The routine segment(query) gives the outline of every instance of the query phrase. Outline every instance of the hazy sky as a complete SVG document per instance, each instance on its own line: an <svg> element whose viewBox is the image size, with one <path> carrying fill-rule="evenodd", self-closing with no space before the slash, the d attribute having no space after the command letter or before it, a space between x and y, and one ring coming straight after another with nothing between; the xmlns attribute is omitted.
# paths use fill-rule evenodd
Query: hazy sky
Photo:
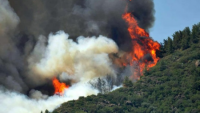
<svg viewBox="0 0 200 113"><path fill-rule="evenodd" d="M191 29L192 25L193 25L199 22L200 22L200 0L154 0L155 5L155 9L156 13L155 14L156 19L155 23L153 27L150 31L150 35L157 41L162 43L164 38L165 40L168 36L172 37L172 36L175 31L182 30L186 27L189 26Z"/></svg>

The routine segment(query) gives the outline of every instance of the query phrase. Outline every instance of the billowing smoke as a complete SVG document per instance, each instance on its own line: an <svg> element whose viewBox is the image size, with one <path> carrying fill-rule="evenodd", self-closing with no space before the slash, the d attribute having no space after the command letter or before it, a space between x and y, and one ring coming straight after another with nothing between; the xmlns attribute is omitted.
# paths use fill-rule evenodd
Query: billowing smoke
<svg viewBox="0 0 200 113"><path fill-rule="evenodd" d="M50 32L56 32L59 30L63 30L70 34L69 38L75 39L80 36L90 36L97 35L95 36L103 35L112 38L118 45L120 50L123 49L130 49L131 42L127 30L127 26L125 22L121 17L125 10L132 12L138 21L139 25L143 28L147 30L151 27L154 21L154 5L152 0L135 0L131 1L127 0L99 0L95 1L91 0L69 0L65 1L61 0L42 0L44 1L36 0L17 0L9 0L11 8L7 0L0 0L1 4L0 13L1 14L0 21L1 28L0 29L1 46L0 57L1 76L0 83L10 89L13 89L22 92L27 91L28 87L33 87L39 83L41 79L39 76L34 73L30 73L30 69L27 69L28 61L34 60L34 63L38 61L43 57L48 57L46 56L41 56L45 49L47 43L45 37L47 37ZM57 71L47 76L55 76L61 71L55 70L51 71ZM45 59L40 63L40 66L45 65ZM72 74L75 70L72 68L72 62L71 65L70 70ZM34 80L30 82L30 78L33 78ZM90 59L85 54L86 58L84 59ZM34 68L38 71L40 71L36 69L39 65ZM33 66L32 62L30 66ZM39 49L41 51L36 51ZM63 71L66 72L67 70ZM41 75L41 69L40 72Z"/></svg>
<svg viewBox="0 0 200 113"><path fill-rule="evenodd" d="M127 70L123 69L116 66L121 60L115 59L115 53L122 54L132 49L132 45L130 36L127 30L128 25L122 18L122 14L127 11L133 14L138 23L139 26L147 31L154 24L154 7L153 0L70 0L0 0L0 99L2 100L0 104L1 107L0 112L15 113L27 113L31 112L35 113L45 109L52 110L60 105L60 104L69 100L76 99L80 96L86 96L112 90L114 85L121 85L124 76L130 75L134 72L128 71L128 69L132 67L126 66ZM53 95L47 91L53 89L51 81L55 76L70 86L63 97ZM105 85L106 88L102 89Z"/></svg>
<svg viewBox="0 0 200 113"><path fill-rule="evenodd" d="M29 70L27 73L27 81L29 81L30 86L33 87L43 84L48 81L51 81L52 77L59 76L60 80L68 80L72 81L70 87L63 96L49 96L37 90L33 89L29 91L29 97L16 92L12 92L2 88L0 88L0 98L3 100L0 105L2 107L6 109L0 109L0 112L14 113L34 113L38 112L43 111L47 109L51 111L57 107L62 103L70 100L77 99L81 96L87 96L93 94L97 94L99 91L90 85L88 82L98 77L104 77L108 75L115 77L116 73L112 63L109 58L108 54L117 52L118 48L114 41L103 36L86 38L82 36L78 37L76 42L67 38L70 36L62 31L60 31L55 34L49 34L47 46L45 46L45 36L40 36L39 40L36 45L33 51L28 58ZM12 82L11 85L15 85Z"/></svg>
<svg viewBox="0 0 200 113"><path fill-rule="evenodd" d="M0 112L3 113L39 113L44 110L47 109L50 111L51 111L58 107L63 103L68 101L71 100L75 100L79 98L80 96L84 96L84 97L92 94L96 94L99 92L86 84L79 84L81 83L73 85L65 92L64 96L61 96L55 95L47 98L47 96L42 94L40 91L31 91L31 93L32 93L30 97L34 99L31 99L25 95L19 94L21 93L13 92L9 91L4 89L0 87L0 97L1 101L0 105L1 107Z"/></svg>
<svg viewBox="0 0 200 113"><path fill-rule="evenodd" d="M81 36L77 38L77 42L72 41L74 40L69 39L69 35L63 32L64 31L60 31L55 34L56 35L51 34L49 35L47 47L45 49L45 41L41 38L46 38L42 36L41 36L39 41L36 45L34 50L28 61L29 61L30 66L30 70L32 70L35 75L35 76L30 75L30 82L37 83L44 83L45 79L50 79L56 76L61 75L61 78L66 79L71 79L75 81L76 82L87 82L92 79L96 77L99 77L109 75L115 76L116 74L114 70L110 59L109 58L108 54L115 53L117 53L118 49L118 48L114 41L103 36L86 38L82 36ZM39 61L37 60L40 59Z"/></svg>
<svg viewBox="0 0 200 113"><path fill-rule="evenodd" d="M69 33L71 38L76 38L81 35L86 36L103 35L111 38L115 40L120 47L121 48L127 48L127 44L130 40L127 30L126 24L121 17L127 7L127 12L132 12L138 21L139 25L146 30L152 26L154 21L154 7L153 0L104 0L69 0L65 1L61 0L18 0L9 0L11 5L19 17L21 21L18 27L18 29L22 32L28 33L34 35L34 36L45 35L47 36L50 32L56 32L59 30L63 30L68 33Z"/></svg>
<svg viewBox="0 0 200 113"><path fill-rule="evenodd" d="M12 8L9 5L8 1L6 0L0 0L0 81L1 85L3 85L7 88L16 90L20 92L27 90L27 87L23 80L23 77L21 76L25 70L24 67L24 62L23 55L21 55L15 44L15 42L13 42L14 35L13 34L16 27L20 20L19 20L18 16L14 13Z"/></svg>

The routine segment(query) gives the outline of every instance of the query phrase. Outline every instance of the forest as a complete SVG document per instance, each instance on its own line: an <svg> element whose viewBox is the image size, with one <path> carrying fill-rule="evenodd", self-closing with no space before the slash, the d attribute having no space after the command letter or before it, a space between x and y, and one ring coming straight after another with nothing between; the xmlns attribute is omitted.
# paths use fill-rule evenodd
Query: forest
<svg viewBox="0 0 200 113"><path fill-rule="evenodd" d="M123 87L116 90L112 92L104 94L93 95L86 97L81 97L77 100L67 101L69 102L64 103L58 108L53 111L53 113L177 113L181 112L188 113L200 113L200 49L200 23L197 24L193 25L192 30L188 27L181 31L176 31L172 36L167 38L161 44L161 48L157 55L161 58L157 65L149 70L144 72L144 76L140 76L142 77L137 82L133 82L126 78L123 83ZM44 113L50 113L47 109Z"/></svg>

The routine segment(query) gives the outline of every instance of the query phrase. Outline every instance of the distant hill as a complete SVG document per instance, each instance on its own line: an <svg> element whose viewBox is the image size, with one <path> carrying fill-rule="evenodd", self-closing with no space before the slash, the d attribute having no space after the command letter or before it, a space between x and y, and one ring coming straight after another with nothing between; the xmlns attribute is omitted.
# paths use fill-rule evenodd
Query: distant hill
<svg viewBox="0 0 200 113"><path fill-rule="evenodd" d="M188 113L200 113L200 24L195 24L192 29L192 31L187 27L182 31L174 32L173 39L169 38L165 40L159 53L161 59L156 66L152 68L148 71L145 71L144 74L139 81L133 83L127 79L125 79L124 84L125 87L116 90L107 94L99 94L96 96L94 95L86 97L81 97L77 100L75 100L64 103L58 108L53 111L53 113L129 113L127 112L134 113L177 113L181 112Z"/></svg>

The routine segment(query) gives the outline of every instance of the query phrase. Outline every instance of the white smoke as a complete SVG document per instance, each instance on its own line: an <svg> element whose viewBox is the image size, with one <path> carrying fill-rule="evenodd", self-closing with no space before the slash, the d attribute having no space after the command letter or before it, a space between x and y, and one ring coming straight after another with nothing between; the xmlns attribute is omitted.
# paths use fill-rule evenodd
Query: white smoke
<svg viewBox="0 0 200 113"><path fill-rule="evenodd" d="M50 34L48 38L48 44L46 47L46 39L44 36L40 36L38 41L34 49L34 50L29 59L29 67L31 71L36 76L30 75L31 79L36 83L38 83L47 78L52 80L52 77L60 75L59 78L63 80L70 80L75 81L65 93L64 96L58 96L56 95L49 97L43 94L39 91L32 89L29 93L30 98L25 95L16 92L0 89L0 97L1 101L0 105L1 107L0 112L9 113L38 113L47 109L51 112L53 110L61 104L70 100L78 99L81 96L86 96L99 93L100 92L87 82L98 77L102 77L108 75L116 76L116 73L108 56L108 54L112 53L116 53L118 50L117 46L114 41L103 36L86 38L82 36L79 37L76 42L68 38L70 36L62 31L58 31L55 35Z"/></svg>
<svg viewBox="0 0 200 113"><path fill-rule="evenodd" d="M53 111L55 108L59 107L59 105L70 100L75 100L82 96L86 97L86 96L94 94L96 95L98 92L98 91L90 87L90 85L81 83L73 85L68 89L66 90L64 95L62 96L55 95L47 98L48 99L31 99L25 95L18 93L6 90L5 90L2 88L0 88L0 101L1 99L0 106L1 106L0 113L40 113L41 111L45 111L47 108L49 111ZM39 95L43 95L36 91L33 92L37 92Z"/></svg>
<svg viewBox="0 0 200 113"><path fill-rule="evenodd" d="M87 82L98 77L102 77L108 75L115 76L116 73L108 56L108 54L115 53L118 51L118 47L114 41L103 36L95 37L85 37L81 36L77 38L77 42L72 41L74 40L69 39L69 35L61 31L60 31L55 34L50 34L47 42L47 38L41 35L33 51L28 60L29 65L28 66L30 70L29 71L24 78L29 79L31 85L36 86L45 83L46 79L51 79L55 76L59 76L60 80L72 80L73 82L69 89L65 92L64 96L56 96L56 95L49 97L43 94L39 91L32 89L29 93L29 97L23 94L19 93L28 88L23 81L19 75L20 74L17 69L24 69L22 61L24 59L20 54L16 47L11 37L13 36L12 34L20 21L17 15L14 13L7 0L0 0L0 66L2 69L6 68L9 74L1 72L0 74L1 82L6 88L15 89L11 91L0 87L0 107L1 105L0 113L38 113L47 109L51 112L53 110L61 104L70 100L77 99L81 96L86 96L99 93L98 91L89 85ZM9 59L6 65L3 65L1 59Z"/></svg>
<svg viewBox="0 0 200 113"><path fill-rule="evenodd" d="M31 80L35 80L35 82L40 82L41 84L41 80L50 79L55 76L61 75L62 77L59 78L70 78L76 81L77 82L86 82L96 77L106 76L107 75L111 75L115 76L116 75L112 65L111 61L108 56L108 54L112 53L116 53L118 51L118 47L114 41L103 36L86 38L82 36L78 37L77 42L72 41L74 40L69 39L69 35L63 32L64 31L60 31L55 34L56 35L50 34L48 38L48 44L46 48L45 43L45 37L42 36L36 46L32 55L29 59L30 69L35 73L35 77L31 76ZM36 60L41 59L38 61Z"/></svg>
<svg viewBox="0 0 200 113"><path fill-rule="evenodd" d="M117 90L118 89L124 86L121 85L119 86L113 86L113 89L111 91Z"/></svg>

